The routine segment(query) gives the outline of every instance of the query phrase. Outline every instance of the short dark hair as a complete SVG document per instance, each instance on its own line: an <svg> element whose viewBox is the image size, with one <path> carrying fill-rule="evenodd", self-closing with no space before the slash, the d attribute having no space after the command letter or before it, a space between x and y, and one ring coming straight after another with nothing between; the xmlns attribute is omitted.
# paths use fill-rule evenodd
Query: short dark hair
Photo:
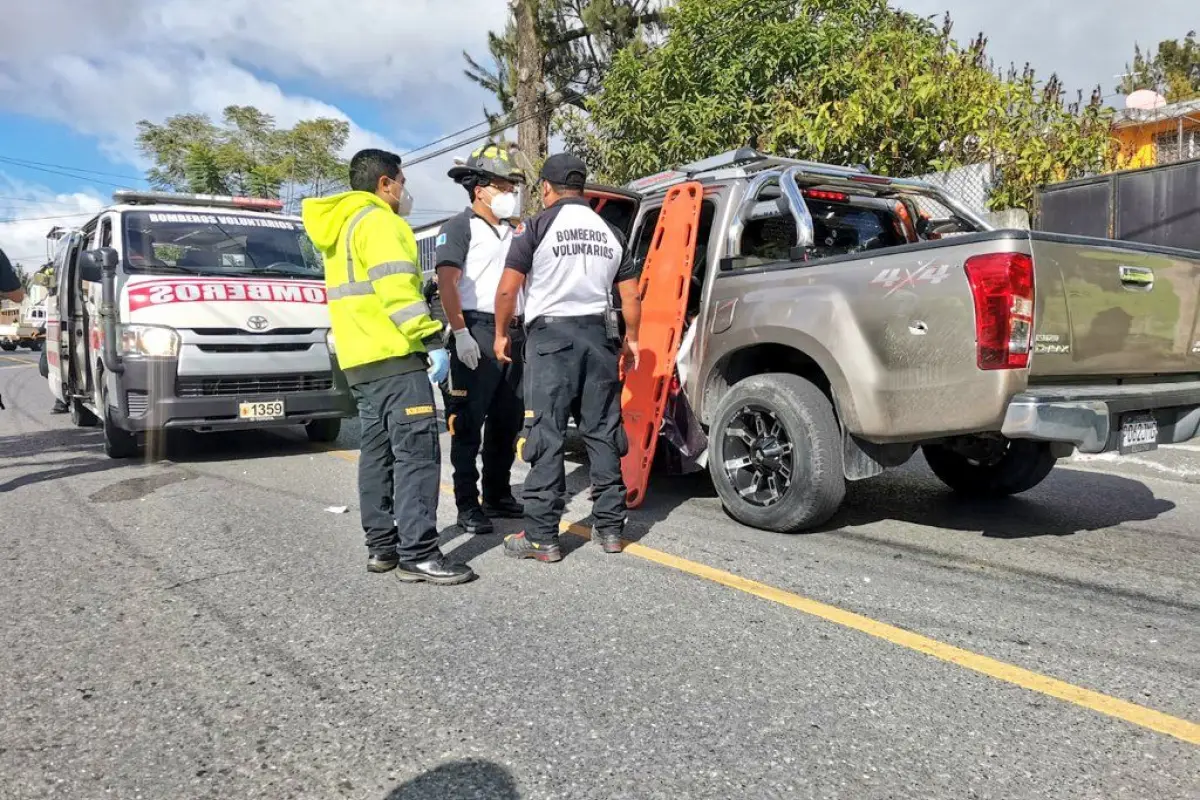
<svg viewBox="0 0 1200 800"><path fill-rule="evenodd" d="M545 181L556 194L565 197L577 197L583 195L583 189L555 183L551 181Z"/></svg>
<svg viewBox="0 0 1200 800"><path fill-rule="evenodd" d="M350 187L356 191L376 192L381 177L396 178L400 171L402 163L401 157L394 153L378 149L365 149L355 153L350 162Z"/></svg>

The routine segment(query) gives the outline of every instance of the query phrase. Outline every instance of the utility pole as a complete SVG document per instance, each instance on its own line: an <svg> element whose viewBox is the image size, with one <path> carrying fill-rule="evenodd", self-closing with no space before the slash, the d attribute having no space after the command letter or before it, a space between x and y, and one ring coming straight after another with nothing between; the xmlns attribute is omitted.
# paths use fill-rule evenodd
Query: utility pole
<svg viewBox="0 0 1200 800"><path fill-rule="evenodd" d="M517 29L517 82L516 102L517 138L518 146L534 167L538 167L548 154L549 111L546 107L544 63L544 48L537 31L538 6L541 0L510 0L510 6L515 16ZM532 191L524 191L524 213L530 215L538 211L539 201Z"/></svg>

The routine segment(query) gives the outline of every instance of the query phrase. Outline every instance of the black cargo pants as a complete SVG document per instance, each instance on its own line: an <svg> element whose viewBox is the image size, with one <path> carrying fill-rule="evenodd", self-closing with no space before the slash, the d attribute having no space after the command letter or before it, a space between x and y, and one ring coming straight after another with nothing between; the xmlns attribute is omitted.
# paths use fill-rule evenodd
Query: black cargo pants
<svg viewBox="0 0 1200 800"><path fill-rule="evenodd" d="M401 561L420 562L437 556L439 552L436 514L440 487L440 442L432 387L425 369L350 387L358 405L361 430L359 465L359 486L361 519L370 556L390 557L396 554Z"/></svg>
<svg viewBox="0 0 1200 800"><path fill-rule="evenodd" d="M619 376L619 345L608 337L603 316L566 318L540 317L530 325L526 342L525 393L526 411L519 454L530 466L524 493L527 538L532 542L547 543L556 540L566 500L564 441L573 406L578 407L580 431L588 453L593 494L593 516L597 530L621 532L626 520L626 491L621 472L621 457L629 450L621 418L621 386Z"/></svg>
<svg viewBox="0 0 1200 800"><path fill-rule="evenodd" d="M480 505L479 472L476 462L482 446L482 498L484 502L496 502L511 496L511 472L515 457L515 447L521 427L523 406L522 395L524 332L518 325L510 328L512 364L498 362L494 356L495 315L465 310L464 315L468 330L481 350L480 362L473 371L458 359L453 337L450 342L451 364L450 375L444 389L448 428L451 434L451 459L456 503L460 511Z"/></svg>

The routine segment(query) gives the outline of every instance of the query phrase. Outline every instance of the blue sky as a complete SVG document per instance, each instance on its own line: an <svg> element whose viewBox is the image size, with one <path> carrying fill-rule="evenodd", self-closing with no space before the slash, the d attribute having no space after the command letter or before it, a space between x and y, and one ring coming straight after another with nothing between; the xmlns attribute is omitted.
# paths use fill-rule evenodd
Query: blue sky
<svg viewBox="0 0 1200 800"><path fill-rule="evenodd" d="M221 107L234 103L255 105L276 115L281 125L319 115L334 115L352 122L351 150L374 143L404 152L480 120L486 96L462 76L462 50L483 55L487 31L503 25L507 0L205 0L32 0L8 5L0 35L0 248L24 261L43 252L43 235L53 224L68 224L101 207L116 186L138 186L146 165L134 149L135 123L143 117L159 122L174 113L200 111L219 117ZM1070 88L1102 87L1110 94L1136 40L1149 45L1200 27L1200 12L1194 0L1145 0L1137 4L1107 0L1051 4L1042 0L898 0L900 7L929 16L950 9L962 39L986 30L992 55L1000 64L1031 62L1044 75L1057 70ZM451 155L414 168L409 174L419 213L427 220L462 205L462 192L445 178Z"/></svg>

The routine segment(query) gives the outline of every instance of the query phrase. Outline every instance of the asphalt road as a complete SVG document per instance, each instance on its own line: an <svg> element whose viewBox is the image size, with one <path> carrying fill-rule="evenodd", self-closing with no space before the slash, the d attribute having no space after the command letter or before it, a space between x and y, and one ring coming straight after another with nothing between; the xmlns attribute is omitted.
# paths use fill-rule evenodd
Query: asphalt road
<svg viewBox="0 0 1200 800"><path fill-rule="evenodd" d="M846 509L825 532L789 537L758 533L730 522L704 478L656 478L629 531L638 544L616 557L571 536L569 557L557 566L510 561L497 550L501 535L469 539L452 529L452 502L441 503L447 550L471 562L482 578L462 588L412 586L366 572L356 507L352 424L338 453L315 452L297 436L265 433L179 438L164 461L121 463L104 458L94 429L73 429L65 416L49 416L50 398L37 370L0 358L0 497L3 579L0 583L0 798L1005 798L1196 798L1200 784L1200 524L1200 488L1189 481L1189 451L1166 451L1123 464L1096 458L1063 466L1033 493L987 508L956 502L919 462L851 489ZM585 518L586 481L573 462L571 518Z"/></svg>

